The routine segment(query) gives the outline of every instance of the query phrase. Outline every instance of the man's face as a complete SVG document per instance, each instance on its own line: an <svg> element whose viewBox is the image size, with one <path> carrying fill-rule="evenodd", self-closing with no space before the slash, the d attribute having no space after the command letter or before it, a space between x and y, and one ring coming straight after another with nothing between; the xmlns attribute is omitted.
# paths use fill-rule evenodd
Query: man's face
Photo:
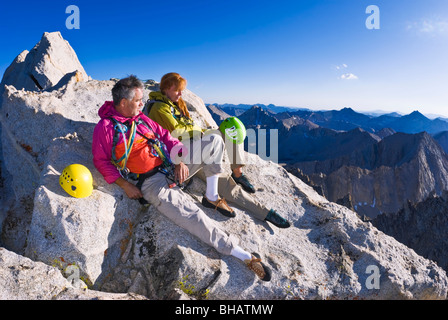
<svg viewBox="0 0 448 320"><path fill-rule="evenodd" d="M143 102L143 92L140 88L136 88L138 89L135 89L135 94L133 99L132 100L122 99L119 112L124 116L127 117L133 117L138 115L142 110L144 105Z"/></svg>

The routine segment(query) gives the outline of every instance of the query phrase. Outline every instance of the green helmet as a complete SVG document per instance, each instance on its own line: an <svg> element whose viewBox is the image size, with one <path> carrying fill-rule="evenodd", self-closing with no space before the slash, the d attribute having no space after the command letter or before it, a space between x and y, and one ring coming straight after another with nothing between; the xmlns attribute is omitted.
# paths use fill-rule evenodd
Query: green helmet
<svg viewBox="0 0 448 320"><path fill-rule="evenodd" d="M246 129L243 123L236 117L229 117L220 124L219 128L221 132L222 132L226 139L228 139L234 143L239 144L243 143L246 137Z"/></svg>

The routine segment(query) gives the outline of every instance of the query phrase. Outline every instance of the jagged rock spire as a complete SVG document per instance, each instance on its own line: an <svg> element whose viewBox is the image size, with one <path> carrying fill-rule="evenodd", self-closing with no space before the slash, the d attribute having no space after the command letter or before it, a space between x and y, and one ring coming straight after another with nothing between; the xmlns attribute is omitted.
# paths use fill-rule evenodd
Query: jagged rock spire
<svg viewBox="0 0 448 320"><path fill-rule="evenodd" d="M81 81L87 81L89 77L81 64L75 52L68 42L63 39L60 32L53 32L51 33L45 32L42 37L39 43L37 43L31 51L26 50L19 54L5 72L1 83L0 90L3 90L4 85L12 85L18 90L23 89L30 91L48 90L57 84L66 74L70 73L77 72L77 78Z"/></svg>

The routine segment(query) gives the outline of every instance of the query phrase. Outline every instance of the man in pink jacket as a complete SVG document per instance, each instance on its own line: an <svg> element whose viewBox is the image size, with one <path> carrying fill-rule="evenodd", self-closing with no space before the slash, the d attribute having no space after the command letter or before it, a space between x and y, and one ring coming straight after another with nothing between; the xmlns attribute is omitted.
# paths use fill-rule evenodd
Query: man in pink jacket
<svg viewBox="0 0 448 320"><path fill-rule="evenodd" d="M94 129L92 148L94 165L109 184L114 183L121 187L128 197L132 199L139 199L143 198L155 207L164 215L175 223L214 248L222 254L235 256L241 260L264 281L270 281L270 270L262 263L258 253L251 254L235 244L234 240L219 228L216 222L210 219L196 204L190 196L185 193L178 187L171 187L167 181L167 176L162 172L167 168L163 153L157 152L157 146L162 146L161 150L166 150L166 155L177 155L181 153L181 159L186 156L185 149L180 141L172 137L169 132L143 114L143 83L134 76L130 76L117 82L112 91L113 101L106 102L99 110L99 115L101 119ZM205 141L201 141L201 148L194 148L192 152L200 152L199 156L192 155L192 159L201 159L200 163L186 164L182 161L176 161L174 168L174 180L181 184L202 168L207 178L207 189L206 194L218 195L217 176L224 171L221 162L224 145L222 139L218 134ZM202 154L204 149L216 151L207 159L202 159Z"/></svg>

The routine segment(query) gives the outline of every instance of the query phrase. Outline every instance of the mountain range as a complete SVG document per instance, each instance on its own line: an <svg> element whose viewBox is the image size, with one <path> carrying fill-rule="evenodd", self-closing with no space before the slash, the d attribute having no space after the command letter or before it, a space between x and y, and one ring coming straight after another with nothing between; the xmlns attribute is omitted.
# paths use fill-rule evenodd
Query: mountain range
<svg viewBox="0 0 448 320"><path fill-rule="evenodd" d="M248 110L245 105L236 105L232 106L227 105L208 105L207 108L218 125L226 118L230 116L237 116L245 124L246 128L259 129L277 129L281 138L279 144L289 145L287 149L279 147L279 161L288 164L307 161L319 161L337 158L341 155L345 155L365 146L376 143L387 137L396 133L417 134L423 132L430 134L446 153L448 149L448 121L438 118L431 120L416 110L408 115L402 116L396 113L373 116L356 112L350 108L328 111L320 111L300 110L275 113L275 110L282 110L287 107L253 106ZM327 148L338 145L337 150Z"/></svg>
<svg viewBox="0 0 448 320"><path fill-rule="evenodd" d="M375 116L359 113L349 108L328 111L290 110L286 111L268 106L253 106L243 112L241 105L232 106L209 105L208 109L218 124L228 116L238 116L248 129L277 129L279 133L278 158L288 171L300 178L329 200L346 206L358 213L365 220L372 221L379 229L392 236L402 239L405 244L415 249L424 256L433 259L448 269L444 242L438 241L434 242L419 240L424 234L446 234L448 230L446 224L430 222L422 224L428 217L434 217L434 203L446 204L448 185L448 122L442 118L430 119L417 111L404 115L394 113ZM437 222L448 218L448 206L444 205L438 212ZM412 236L403 236L412 231Z"/></svg>
<svg viewBox="0 0 448 320"><path fill-rule="evenodd" d="M307 120L321 127L337 130L347 131L356 128L361 128L367 132L376 133L385 128L393 129L394 131L408 133L417 133L425 131L431 134L435 134L442 131L448 131L448 119L440 117L431 119L418 111L415 111L406 115L402 115L396 112L386 113L381 114L377 113L370 114L357 112L350 108L343 108L340 110L324 110L320 111L287 107L281 107L273 105L252 105L240 104L236 105L226 104L210 104L209 107L216 107L228 116L240 116L254 107L258 107L276 119L283 120L294 118L299 118L303 120Z"/></svg>

